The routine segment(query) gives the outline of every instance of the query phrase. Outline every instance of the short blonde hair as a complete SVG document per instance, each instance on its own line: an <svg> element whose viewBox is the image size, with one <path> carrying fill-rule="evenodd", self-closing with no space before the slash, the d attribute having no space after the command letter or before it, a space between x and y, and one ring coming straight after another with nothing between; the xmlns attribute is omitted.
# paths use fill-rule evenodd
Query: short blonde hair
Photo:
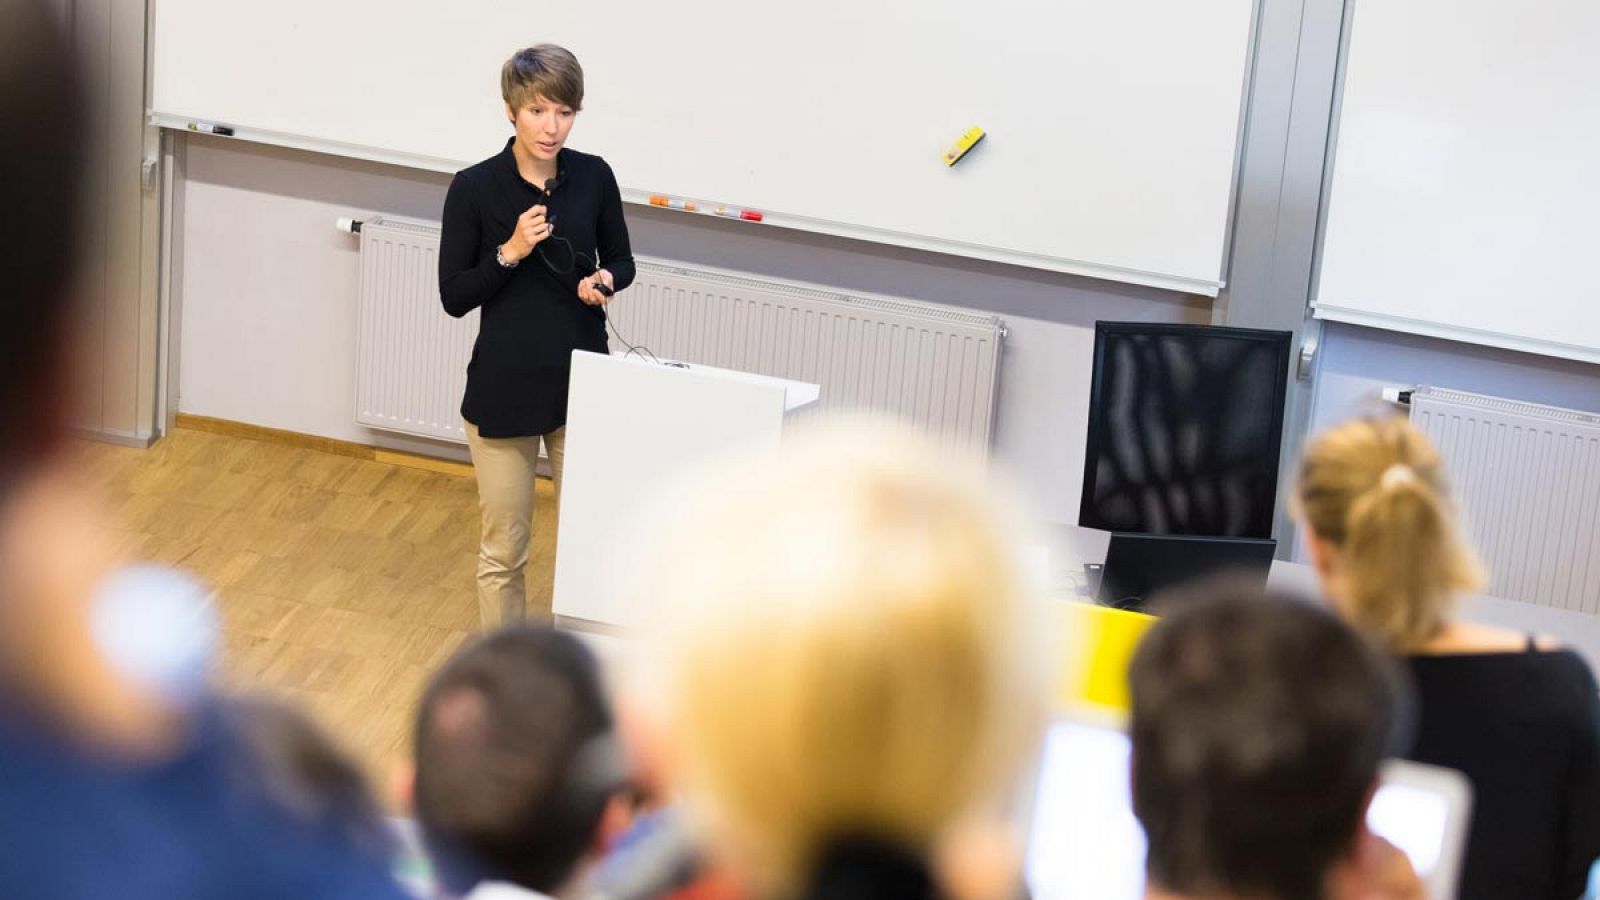
<svg viewBox="0 0 1600 900"><path fill-rule="evenodd" d="M667 627L663 689L669 694L674 740L688 801L712 829L712 836L758 884L781 893L796 888L834 840L865 837L926 853L941 834L1013 776L1042 725L1048 679L1034 597L1017 568L1017 531L989 494L989 478L978 463L945 458L922 437L897 428L854 422L787 437L777 456L725 470L695 492L695 501L645 568L649 600L674 617Z"/></svg>
<svg viewBox="0 0 1600 900"><path fill-rule="evenodd" d="M1303 458L1293 505L1296 516L1319 538L1335 547L1341 567L1347 613L1356 624L1398 650L1412 649L1435 636L1448 620L1458 594L1479 588L1485 579L1474 552L1460 536L1441 460L1426 436L1403 418L1358 420L1330 430L1314 440Z"/></svg>
<svg viewBox="0 0 1600 900"><path fill-rule="evenodd" d="M575 56L565 48L551 44L542 44L516 52L502 67L501 84L503 99L515 114L539 96L580 111L584 95L584 80L582 68Z"/></svg>

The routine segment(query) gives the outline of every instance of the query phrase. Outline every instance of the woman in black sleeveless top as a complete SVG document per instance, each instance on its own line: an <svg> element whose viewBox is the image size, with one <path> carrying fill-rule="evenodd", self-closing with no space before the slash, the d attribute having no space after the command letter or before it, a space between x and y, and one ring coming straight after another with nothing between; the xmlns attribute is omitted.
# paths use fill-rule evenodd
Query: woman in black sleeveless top
<svg viewBox="0 0 1600 900"><path fill-rule="evenodd" d="M1468 900L1572 900L1584 892L1587 869L1600 853L1600 701L1593 673L1579 656L1544 639L1460 621L1452 616L1455 598L1481 585L1480 567L1457 532L1440 460L1425 436L1403 419L1354 422L1321 436L1307 449L1295 501L1314 563L1331 600L1346 616L1404 657L1417 687L1419 718L1412 760L1461 770L1471 781L1475 798L1459 896Z"/></svg>

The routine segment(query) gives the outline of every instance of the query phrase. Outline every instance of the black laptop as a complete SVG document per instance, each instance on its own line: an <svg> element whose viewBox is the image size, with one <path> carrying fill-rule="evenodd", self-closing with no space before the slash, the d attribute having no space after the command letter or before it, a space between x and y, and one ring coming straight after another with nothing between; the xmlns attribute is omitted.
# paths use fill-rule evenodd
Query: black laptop
<svg viewBox="0 0 1600 900"><path fill-rule="evenodd" d="M1276 547L1276 540L1195 536L1154 535L1138 533L1113 533L1095 595L1101 605L1147 613L1148 601L1163 590L1192 580L1226 574L1237 577L1246 584L1255 583L1263 592Z"/></svg>

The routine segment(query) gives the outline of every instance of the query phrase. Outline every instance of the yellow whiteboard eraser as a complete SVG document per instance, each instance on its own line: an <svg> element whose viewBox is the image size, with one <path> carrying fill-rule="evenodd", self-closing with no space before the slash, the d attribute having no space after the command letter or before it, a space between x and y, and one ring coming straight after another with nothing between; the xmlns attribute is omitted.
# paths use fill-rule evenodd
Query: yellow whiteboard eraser
<svg viewBox="0 0 1600 900"><path fill-rule="evenodd" d="M947 166L952 166L957 162L985 137L985 132L981 127L975 126L970 129L945 152L943 159Z"/></svg>

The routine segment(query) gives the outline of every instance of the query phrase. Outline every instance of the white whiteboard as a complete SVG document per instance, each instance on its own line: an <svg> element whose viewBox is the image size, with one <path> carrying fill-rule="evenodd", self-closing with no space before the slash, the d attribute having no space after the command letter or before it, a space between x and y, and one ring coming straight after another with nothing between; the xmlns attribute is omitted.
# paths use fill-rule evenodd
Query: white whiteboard
<svg viewBox="0 0 1600 900"><path fill-rule="evenodd" d="M1600 362L1600 140L1600 3L1590 0L1354 0L1315 303L1317 316L1541 353Z"/></svg>
<svg viewBox="0 0 1600 900"><path fill-rule="evenodd" d="M546 40L570 47L585 65L588 95L570 144L607 157L632 202L659 193L762 210L765 223L1210 294L1221 284L1255 0L816 0L810 4L724 0L537 2L526 0L273 0L159 0L155 19L153 105L157 122L176 127L195 121L232 125L237 136L450 172L498 152L509 133L498 91L499 65L517 48ZM973 124L989 137L953 169L942 164L942 152Z"/></svg>

